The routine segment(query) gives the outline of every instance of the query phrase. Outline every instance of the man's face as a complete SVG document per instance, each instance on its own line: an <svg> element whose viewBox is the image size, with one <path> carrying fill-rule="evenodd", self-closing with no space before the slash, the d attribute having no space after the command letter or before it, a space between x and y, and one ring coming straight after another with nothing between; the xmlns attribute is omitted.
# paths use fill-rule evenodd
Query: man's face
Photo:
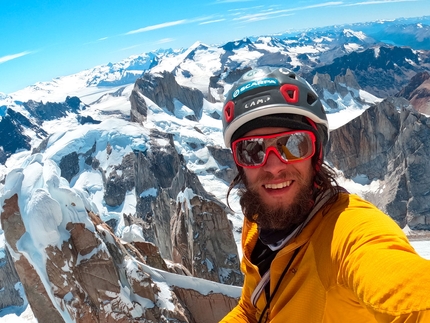
<svg viewBox="0 0 430 323"><path fill-rule="evenodd" d="M300 223L306 218L312 203L312 190L314 174L314 170L312 166L311 158L298 162L284 164L274 152L269 152L266 163L260 167L256 168L243 168L245 177L246 192L242 196L242 205L246 210L245 214L259 224L260 228L265 229L273 229L288 230ZM248 132L245 136L262 135L267 135L290 130L286 128L272 127L265 127ZM258 218L255 218L255 214L258 214Z"/></svg>

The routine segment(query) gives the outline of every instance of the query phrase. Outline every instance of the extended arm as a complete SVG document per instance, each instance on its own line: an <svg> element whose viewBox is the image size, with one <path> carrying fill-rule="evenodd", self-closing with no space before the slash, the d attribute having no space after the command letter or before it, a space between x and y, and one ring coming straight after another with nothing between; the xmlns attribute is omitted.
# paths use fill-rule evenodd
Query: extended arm
<svg viewBox="0 0 430 323"><path fill-rule="evenodd" d="M369 206L369 208L349 209L338 220L334 234L333 255L337 262L339 272L338 283L346 286L351 289L363 305L374 314L378 322L430 322L430 261L420 257L409 243L405 235L395 222L378 210Z"/></svg>

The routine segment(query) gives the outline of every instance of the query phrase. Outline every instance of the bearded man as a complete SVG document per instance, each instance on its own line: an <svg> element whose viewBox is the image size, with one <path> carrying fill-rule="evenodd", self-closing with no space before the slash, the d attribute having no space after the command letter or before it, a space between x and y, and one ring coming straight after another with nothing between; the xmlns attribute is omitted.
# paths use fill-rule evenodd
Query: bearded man
<svg viewBox="0 0 430 323"><path fill-rule="evenodd" d="M430 322L430 261L423 259L416 253L403 232L393 220L370 203L338 186L335 180L335 173L324 161L324 149L329 138L328 123L324 109L316 93L306 81L286 68L261 67L247 72L232 86L223 109L223 133L226 146L231 148L239 173L231 184L228 193L235 187L239 187L240 203L245 217L242 232L242 268L245 278L241 299L238 304L221 322L315 323Z"/></svg>

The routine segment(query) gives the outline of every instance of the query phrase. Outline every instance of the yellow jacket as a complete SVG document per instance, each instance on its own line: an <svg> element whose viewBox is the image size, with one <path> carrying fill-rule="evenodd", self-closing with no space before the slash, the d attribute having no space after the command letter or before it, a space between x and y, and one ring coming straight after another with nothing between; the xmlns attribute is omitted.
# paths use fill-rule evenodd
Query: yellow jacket
<svg viewBox="0 0 430 323"><path fill-rule="evenodd" d="M430 322L430 261L419 257L402 231L394 221L371 204L354 195L342 193L335 204L325 207L316 214L299 235L281 250L272 262L270 270L270 286L271 294L295 249L300 248L271 303L268 312L269 318L261 322L280 323L335 323L409 322ZM258 238L257 226L245 219L242 236L243 259L241 264L245 277L241 298L238 305L220 322L257 322L266 303L266 298L264 292L259 298L255 309L249 298L261 278L257 267L250 262L251 254Z"/></svg>

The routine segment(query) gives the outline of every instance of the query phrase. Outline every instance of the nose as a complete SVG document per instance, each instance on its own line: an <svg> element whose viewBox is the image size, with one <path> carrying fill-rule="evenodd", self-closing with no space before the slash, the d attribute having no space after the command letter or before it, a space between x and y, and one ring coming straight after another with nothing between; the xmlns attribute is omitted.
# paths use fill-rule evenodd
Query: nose
<svg viewBox="0 0 430 323"><path fill-rule="evenodd" d="M283 162L281 160L273 151L270 151L267 157L266 163L262 166L264 170L271 173L275 175L284 170L287 165Z"/></svg>

